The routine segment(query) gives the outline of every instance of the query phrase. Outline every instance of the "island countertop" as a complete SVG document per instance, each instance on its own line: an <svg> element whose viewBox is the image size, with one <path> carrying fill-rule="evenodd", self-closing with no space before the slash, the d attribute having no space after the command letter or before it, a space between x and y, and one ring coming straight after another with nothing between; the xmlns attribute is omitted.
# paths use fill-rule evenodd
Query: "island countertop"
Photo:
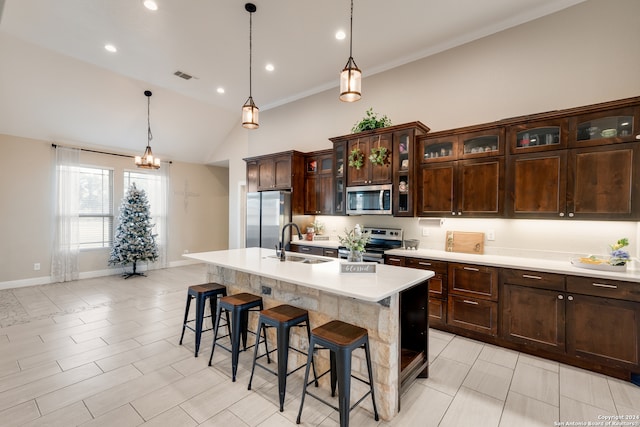
<svg viewBox="0 0 640 427"><path fill-rule="evenodd" d="M424 281L434 276L433 271L411 269L381 264L377 265L377 273L340 273L340 263L345 261L332 258L318 257L305 255L306 258L322 258L330 261L316 264L309 264L288 261L282 262L274 257L275 251L271 249L257 248L244 248L187 254L183 255L184 257L249 273L297 284L342 296L354 298L365 301L376 302L398 293ZM301 255L297 253L286 253L293 256Z"/></svg>

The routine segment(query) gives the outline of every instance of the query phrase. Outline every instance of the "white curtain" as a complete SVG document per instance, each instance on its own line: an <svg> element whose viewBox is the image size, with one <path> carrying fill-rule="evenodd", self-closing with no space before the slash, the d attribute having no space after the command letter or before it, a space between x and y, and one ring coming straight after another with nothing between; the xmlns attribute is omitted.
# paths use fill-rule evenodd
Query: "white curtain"
<svg viewBox="0 0 640 427"><path fill-rule="evenodd" d="M54 282L61 282L79 279L79 157L80 149L66 148L58 146L55 150L54 187L54 212L55 218L51 273Z"/></svg>

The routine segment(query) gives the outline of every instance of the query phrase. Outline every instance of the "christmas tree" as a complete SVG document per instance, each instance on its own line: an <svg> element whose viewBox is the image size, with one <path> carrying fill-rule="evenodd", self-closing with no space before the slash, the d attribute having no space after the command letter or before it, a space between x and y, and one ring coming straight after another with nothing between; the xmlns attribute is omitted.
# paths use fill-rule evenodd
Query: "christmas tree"
<svg viewBox="0 0 640 427"><path fill-rule="evenodd" d="M145 275L136 271L136 262L141 261L154 261L159 257L158 249L155 239L156 235L152 233L153 226L150 215L150 206L145 191L136 189L135 183L132 183L121 203L118 219L118 224L113 246L108 263L110 265L124 265L133 263L133 273L124 273L125 279L135 275Z"/></svg>

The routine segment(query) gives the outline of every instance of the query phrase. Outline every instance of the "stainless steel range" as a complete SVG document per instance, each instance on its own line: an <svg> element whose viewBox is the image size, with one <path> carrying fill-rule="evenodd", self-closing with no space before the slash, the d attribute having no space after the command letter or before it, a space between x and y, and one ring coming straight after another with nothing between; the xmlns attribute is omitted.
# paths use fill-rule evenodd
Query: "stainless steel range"
<svg viewBox="0 0 640 427"><path fill-rule="evenodd" d="M365 247L365 251L363 255L363 261L371 262L384 263L384 251L402 247L403 239L403 233L402 229L375 227L363 227L362 230L363 234L370 236L370 241ZM339 246L339 257L345 259L347 258L349 251L345 246Z"/></svg>

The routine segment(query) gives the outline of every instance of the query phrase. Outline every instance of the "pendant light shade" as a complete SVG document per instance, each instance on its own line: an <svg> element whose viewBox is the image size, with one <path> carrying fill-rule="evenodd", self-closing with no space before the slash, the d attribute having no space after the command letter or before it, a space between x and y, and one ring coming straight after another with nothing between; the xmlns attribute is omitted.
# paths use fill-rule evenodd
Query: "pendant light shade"
<svg viewBox="0 0 640 427"><path fill-rule="evenodd" d="M242 108L242 127L249 129L257 129L259 126L259 109L255 104L252 97L252 15L257 9L255 5L251 3L245 3L245 9L250 15L249 51L249 86L250 92L249 97Z"/></svg>
<svg viewBox="0 0 640 427"><path fill-rule="evenodd" d="M148 104L147 118L148 124L148 142L145 150L143 156L135 156L134 160L136 165L140 168L152 169L156 169L160 168L160 159L153 156L152 149L151 151L150 143L152 139L152 135L150 125L150 98L152 95L151 91L146 90L143 95L147 96Z"/></svg>
<svg viewBox="0 0 640 427"><path fill-rule="evenodd" d="M353 102L358 101L361 97L361 79L362 75L361 71L357 66L352 55L352 51L353 15L353 0L351 0L350 31L350 55L347 63L341 73L340 78L340 93L339 100L346 102Z"/></svg>

